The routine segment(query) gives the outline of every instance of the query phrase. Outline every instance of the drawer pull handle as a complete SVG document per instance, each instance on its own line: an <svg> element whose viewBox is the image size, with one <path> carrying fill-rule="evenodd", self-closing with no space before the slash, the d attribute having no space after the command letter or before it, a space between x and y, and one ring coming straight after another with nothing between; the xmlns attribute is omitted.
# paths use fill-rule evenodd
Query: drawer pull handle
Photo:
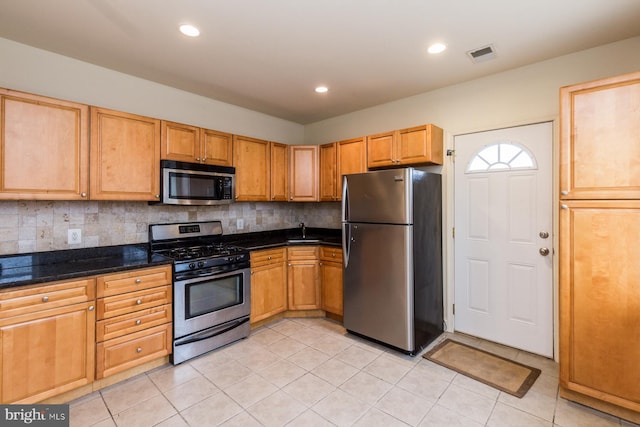
<svg viewBox="0 0 640 427"><path fill-rule="evenodd" d="M137 320L136 320L135 324L138 325L142 324L141 323L141 320L139 319Z"/></svg>
<svg viewBox="0 0 640 427"><path fill-rule="evenodd" d="M44 296L43 298L42 296L42 302L46 302L49 301L49 297L48 296Z"/></svg>
<svg viewBox="0 0 640 427"><path fill-rule="evenodd" d="M142 280L138 278L138 279L135 280L135 283L138 284L142 282Z"/></svg>
<svg viewBox="0 0 640 427"><path fill-rule="evenodd" d="M141 353L142 352L142 348L140 347L139 346L136 350L137 353Z"/></svg>
<svg viewBox="0 0 640 427"><path fill-rule="evenodd" d="M89 312L90 311L93 311L94 310L94 306L92 305L88 307Z"/></svg>
<svg viewBox="0 0 640 427"><path fill-rule="evenodd" d="M139 298L136 302L137 306L138 305L142 304L142 300L140 299Z"/></svg>

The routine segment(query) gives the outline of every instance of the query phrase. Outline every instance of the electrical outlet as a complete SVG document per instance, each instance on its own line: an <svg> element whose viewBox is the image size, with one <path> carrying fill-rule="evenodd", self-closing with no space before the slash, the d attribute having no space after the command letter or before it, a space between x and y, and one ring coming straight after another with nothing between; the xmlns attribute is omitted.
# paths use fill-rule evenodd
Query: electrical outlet
<svg viewBox="0 0 640 427"><path fill-rule="evenodd" d="M69 229L68 232L68 244L80 244L82 240L81 229Z"/></svg>
<svg viewBox="0 0 640 427"><path fill-rule="evenodd" d="M242 218L238 218L237 220L236 227L239 231L240 230L244 229L244 220Z"/></svg>

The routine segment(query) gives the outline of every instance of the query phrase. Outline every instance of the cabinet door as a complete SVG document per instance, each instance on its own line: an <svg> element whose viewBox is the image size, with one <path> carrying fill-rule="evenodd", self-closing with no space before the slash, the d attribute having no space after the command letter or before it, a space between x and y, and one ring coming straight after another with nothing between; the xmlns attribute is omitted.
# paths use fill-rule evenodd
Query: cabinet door
<svg viewBox="0 0 640 427"><path fill-rule="evenodd" d="M197 127L166 121L161 121L161 158L164 159L186 162L200 162L200 131Z"/></svg>
<svg viewBox="0 0 640 427"><path fill-rule="evenodd" d="M201 150L200 154L201 158L201 162L208 164L226 166L232 166L233 162L233 136L227 133L206 129L201 129L200 134L200 142Z"/></svg>
<svg viewBox="0 0 640 427"><path fill-rule="evenodd" d="M338 199L337 186L337 143L331 143L327 144L319 145L319 161L320 165L319 188L319 201L334 201Z"/></svg>
<svg viewBox="0 0 640 427"><path fill-rule="evenodd" d="M321 293L319 283L319 261L290 261L288 267L288 278L287 282L288 288L288 306L289 310L300 310L321 309Z"/></svg>
<svg viewBox="0 0 640 427"><path fill-rule="evenodd" d="M271 153L271 174L270 178L271 182L270 188L272 201L287 201L288 189L288 145L272 142L270 147Z"/></svg>
<svg viewBox="0 0 640 427"><path fill-rule="evenodd" d="M403 165L416 164L437 164L441 165L443 162L443 130L431 124L429 125L421 126L405 129L398 131L397 148L397 162Z"/></svg>
<svg viewBox="0 0 640 427"><path fill-rule="evenodd" d="M640 408L640 371L637 366L640 353L640 293L638 289L640 274L640 201L563 201L560 214L560 384L567 389L638 412Z"/></svg>
<svg viewBox="0 0 640 427"><path fill-rule="evenodd" d="M258 267L252 268L251 285L251 308L250 321L253 323L267 318L287 310L287 285L286 264L283 258Z"/></svg>
<svg viewBox="0 0 640 427"><path fill-rule="evenodd" d="M567 199L640 199L640 144L638 138L640 134L640 72L615 77L561 88L560 157L560 185L561 197Z"/></svg>
<svg viewBox="0 0 640 427"><path fill-rule="evenodd" d="M95 349L95 314L92 301L0 320L0 402L4 404L11 403L34 403L93 382L94 377Z"/></svg>
<svg viewBox="0 0 640 427"><path fill-rule="evenodd" d="M322 301L322 309L329 312L339 315L343 315L343 270L342 263L322 261L320 266L321 274L321 283L322 293L321 297Z"/></svg>
<svg viewBox="0 0 640 427"><path fill-rule="evenodd" d="M367 172L366 149L366 141L364 137L352 139L338 142L337 147L337 167L336 192L337 200L341 200L342 192L342 175Z"/></svg>
<svg viewBox="0 0 640 427"><path fill-rule="evenodd" d="M392 131L369 136L367 138L367 164L369 168L388 166L394 165L396 163L395 132Z"/></svg>
<svg viewBox="0 0 640 427"><path fill-rule="evenodd" d="M90 178L91 198L95 200L118 200L153 201L159 198L160 179L159 175L160 161L160 120L99 108L91 107L91 125Z"/></svg>
<svg viewBox="0 0 640 427"><path fill-rule="evenodd" d="M298 145L296 146L289 146L290 151L289 155L290 161L289 169L290 173L289 188L289 201L318 201L318 181L319 177L318 168L318 146L304 146Z"/></svg>
<svg viewBox="0 0 640 427"><path fill-rule="evenodd" d="M8 90L0 89L0 199L78 200L87 198L89 153L88 138L88 120L89 108L85 105L22 93Z"/></svg>
<svg viewBox="0 0 640 427"><path fill-rule="evenodd" d="M234 165L236 169L235 181L236 187L236 200L241 201L266 201L270 200L270 175L271 167L270 163L271 155L269 142L252 138L234 135L233 138L233 147Z"/></svg>

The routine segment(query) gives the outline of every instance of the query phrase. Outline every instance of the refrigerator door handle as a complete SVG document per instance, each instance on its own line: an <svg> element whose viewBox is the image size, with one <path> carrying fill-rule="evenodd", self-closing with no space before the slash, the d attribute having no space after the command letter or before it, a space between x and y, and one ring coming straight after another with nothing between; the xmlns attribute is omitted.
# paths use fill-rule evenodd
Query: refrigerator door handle
<svg viewBox="0 0 640 427"><path fill-rule="evenodd" d="M343 179L342 192L342 221L349 221L349 200L348 181L344 175L342 178Z"/></svg>
<svg viewBox="0 0 640 427"><path fill-rule="evenodd" d="M343 223L343 238L342 242L343 250L343 256L344 268L348 267L350 249L351 245L351 241L350 224L346 223Z"/></svg>

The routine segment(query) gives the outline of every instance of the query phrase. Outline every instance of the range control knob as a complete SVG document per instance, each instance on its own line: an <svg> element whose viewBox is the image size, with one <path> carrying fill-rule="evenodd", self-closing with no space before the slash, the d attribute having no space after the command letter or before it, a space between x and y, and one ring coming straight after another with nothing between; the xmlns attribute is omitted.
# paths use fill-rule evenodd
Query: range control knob
<svg viewBox="0 0 640 427"><path fill-rule="evenodd" d="M205 265L206 264L202 261L198 261L197 266L198 264L198 268L203 268Z"/></svg>
<svg viewBox="0 0 640 427"><path fill-rule="evenodd" d="M189 263L189 268L191 269L195 269L196 266L195 263Z"/></svg>

